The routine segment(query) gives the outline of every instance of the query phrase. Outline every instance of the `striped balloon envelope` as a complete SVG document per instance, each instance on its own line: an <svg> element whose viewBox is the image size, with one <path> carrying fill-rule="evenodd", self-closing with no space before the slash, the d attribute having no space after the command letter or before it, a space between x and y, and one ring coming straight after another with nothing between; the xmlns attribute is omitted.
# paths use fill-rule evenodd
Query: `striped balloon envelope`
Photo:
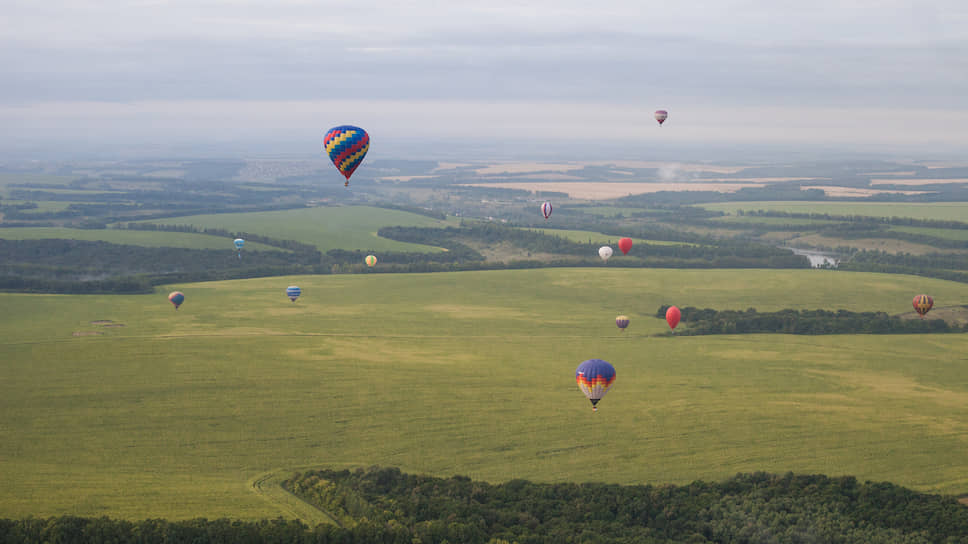
<svg viewBox="0 0 968 544"><path fill-rule="evenodd" d="M660 128L664 122L668 117L668 112L665 110L656 110L654 116L656 120L660 125Z"/></svg>
<svg viewBox="0 0 968 544"><path fill-rule="evenodd" d="M614 384L616 377L616 373L614 367L606 361L599 359L590 359L581 363L576 370L576 379L578 386L589 400L593 407L593 411L597 411L597 404Z"/></svg>
<svg viewBox="0 0 968 544"><path fill-rule="evenodd" d="M346 179L345 186L348 186L350 177L360 165L368 151L370 139L368 133L362 128L350 125L342 125L330 129L324 137L324 147L327 154L338 170Z"/></svg>
<svg viewBox="0 0 968 544"><path fill-rule="evenodd" d="M546 220L549 218L553 210L552 205L549 200L542 204L541 209L543 215Z"/></svg>
<svg viewBox="0 0 968 544"><path fill-rule="evenodd" d="M293 302L295 302L297 298L301 295L301 289L297 286L288 286L286 292L287 297Z"/></svg>
<svg viewBox="0 0 968 544"><path fill-rule="evenodd" d="M933 306L933 298L927 295L922 294L914 297L913 302L913 306L915 310L923 320L925 314L929 312Z"/></svg>
<svg viewBox="0 0 968 544"><path fill-rule="evenodd" d="M177 311L179 306L183 303L185 298L184 294L178 291L175 291L169 294L168 299L174 306Z"/></svg>
<svg viewBox="0 0 968 544"><path fill-rule="evenodd" d="M368 267L374 267L377 262L377 258L373 255L369 255L365 258L365 262Z"/></svg>
<svg viewBox="0 0 968 544"><path fill-rule="evenodd" d="M623 332L628 326L630 322L629 317L622 315L616 317L615 322L617 327Z"/></svg>

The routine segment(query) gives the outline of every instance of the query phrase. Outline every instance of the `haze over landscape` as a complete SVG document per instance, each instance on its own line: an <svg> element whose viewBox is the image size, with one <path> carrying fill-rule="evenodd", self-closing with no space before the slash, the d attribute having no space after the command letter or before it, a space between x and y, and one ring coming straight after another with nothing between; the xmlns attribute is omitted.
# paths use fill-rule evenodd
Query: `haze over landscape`
<svg viewBox="0 0 968 544"><path fill-rule="evenodd" d="M172 152L188 155L316 155L323 128L352 120L376 135L373 158L447 158L475 152L489 155L463 158L662 158L680 151L692 159L721 159L754 151L895 153L903 157L956 153L968 138L968 34L968 8L960 1L812 2L733 1L713 2L608 2L593 6L577 1L458 3L423 1L381 5L291 1L264 4L244 1L164 2L17 2L7 2L0 28L0 69L5 75L0 95L0 146L7 155L107 154L105 145L129 157ZM661 107L673 112L667 131L651 130L651 111ZM717 157L697 157L708 146Z"/></svg>

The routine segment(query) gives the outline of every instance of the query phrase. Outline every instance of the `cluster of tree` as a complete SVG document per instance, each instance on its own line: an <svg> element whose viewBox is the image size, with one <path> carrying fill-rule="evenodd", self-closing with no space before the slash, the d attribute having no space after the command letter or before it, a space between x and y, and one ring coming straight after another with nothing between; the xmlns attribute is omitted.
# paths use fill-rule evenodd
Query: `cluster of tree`
<svg viewBox="0 0 968 544"><path fill-rule="evenodd" d="M935 253L920 255L912 255L907 253L895 254L874 250L876 251L856 251L848 261L842 261L838 267L843 270L890 273L916 275L968 283L968 255L953 253Z"/></svg>
<svg viewBox="0 0 968 544"><path fill-rule="evenodd" d="M704 309L686 307L681 309L681 322L689 325L675 334L684 335L771 333L815 335L826 334L910 334L967 332L968 324L964 327L938 319L906 319L881 312L853 312L845 310L830 311L826 310L802 310L786 309L775 312L757 312L755 308L750 308L745 311ZM664 318L669 305L662 305L656 313L656 317Z"/></svg>
<svg viewBox="0 0 968 544"><path fill-rule="evenodd" d="M286 489L334 516L345 530L365 526L404 529L418 542L443 542L484 543L499 541L524 543L775 542L956 542L968 534L968 511L953 498L922 494L887 483L858 482L854 477L831 478L820 475L798 475L742 474L720 483L698 482L683 486L619 485L595 483L538 484L518 479L495 485L463 477L441 478L405 474L391 467L351 471L322 470L298 474L283 484Z"/></svg>
<svg viewBox="0 0 968 544"><path fill-rule="evenodd" d="M968 222L948 220L921 219L917 218L890 216L892 217L856 215L841 215L825 213L802 213L767 210L738 210L736 215L743 216L805 219L857 223L881 224L885 225L951 229L968 229Z"/></svg>
<svg viewBox="0 0 968 544"><path fill-rule="evenodd" d="M810 263L806 257L795 255L790 251L760 244L740 242L725 242L716 244L690 245L664 245L643 243L636 245L635 253L645 257L630 256L612 261L615 266L634 267L735 268L808 268ZM530 252L579 257L580 261L571 260L572 266L598 263L594 258L601 244L597 242L578 242L559 236L537 231L507 227L490 223L475 222L463 224L459 227L435 228L405 227L387 227L379 229L380 236L400 241L445 247L459 240L470 240L486 244L506 242Z"/></svg>
<svg viewBox="0 0 968 544"><path fill-rule="evenodd" d="M249 242L255 242L270 246L307 254L314 254L303 260L318 259L318 249L313 245L291 240L283 240L252 233L241 231L236 232L225 229L208 227L204 228L189 224L125 223L118 223L117 228L130 230L153 231L174 232L204 234L225 237L230 240L237 238L241 238Z"/></svg>
<svg viewBox="0 0 968 544"><path fill-rule="evenodd" d="M177 281L202 281L313 273L328 273L329 269L320 262L319 252L265 251L250 251L240 260L233 249L206 250L164 247L149 247L115 244L99 241L59 240L0 240L0 289L31 292L82 293L137 293L150 292L150 286Z"/></svg>

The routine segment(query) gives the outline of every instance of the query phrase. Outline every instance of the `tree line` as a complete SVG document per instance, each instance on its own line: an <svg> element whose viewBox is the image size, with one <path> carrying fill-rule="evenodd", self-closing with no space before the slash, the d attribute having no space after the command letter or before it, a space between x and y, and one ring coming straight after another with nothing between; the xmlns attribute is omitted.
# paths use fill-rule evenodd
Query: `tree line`
<svg viewBox="0 0 968 544"><path fill-rule="evenodd" d="M951 497L920 493L888 483L859 481L852 476L740 474L721 482L697 481L687 485L621 485L598 483L535 483L518 479L495 485L461 476L445 478L406 474L397 469L375 467L353 471L317 470L294 475L282 485L297 496L336 516L337 523L310 527L299 521L282 519L247 521L225 519L173 521L154 519L135 521L70 516L0 520L0 542L39 544L78 542L97 544L198 544L217 543L362 544L567 544L750 543L950 543L967 542L968 510Z"/></svg>
<svg viewBox="0 0 968 544"><path fill-rule="evenodd" d="M833 334L911 334L968 332L968 323L964 327L939 319L906 319L881 312L854 312L846 310L802 310L786 309L774 312L758 312L754 307L744 311L734 310L717 310L706 308L685 307L681 309L681 323L688 324L687 328L675 330L677 335L744 334L761 333L774 333L812 335ZM664 318L670 305L662 305L656 313L655 317Z"/></svg>

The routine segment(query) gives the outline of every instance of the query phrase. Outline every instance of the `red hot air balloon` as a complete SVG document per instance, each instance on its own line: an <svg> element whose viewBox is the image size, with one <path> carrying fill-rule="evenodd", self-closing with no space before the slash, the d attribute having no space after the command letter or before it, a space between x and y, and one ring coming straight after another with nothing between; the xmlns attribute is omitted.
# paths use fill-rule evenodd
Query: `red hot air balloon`
<svg viewBox="0 0 968 544"><path fill-rule="evenodd" d="M626 237L619 240L618 246L623 255L627 255L632 247L633 243L631 238Z"/></svg>
<svg viewBox="0 0 968 544"><path fill-rule="evenodd" d="M671 329L675 329L679 322L681 317L681 312L676 306L672 306L667 309L666 315L666 319Z"/></svg>
<svg viewBox="0 0 968 544"><path fill-rule="evenodd" d="M657 110L654 115L656 120L660 124L660 128L664 122L668 117L668 112L665 110Z"/></svg>
<svg viewBox="0 0 968 544"><path fill-rule="evenodd" d="M920 316L921 320L924 318L925 314L929 312L933 305L933 298L927 295L922 294L914 297L913 302L913 307Z"/></svg>

